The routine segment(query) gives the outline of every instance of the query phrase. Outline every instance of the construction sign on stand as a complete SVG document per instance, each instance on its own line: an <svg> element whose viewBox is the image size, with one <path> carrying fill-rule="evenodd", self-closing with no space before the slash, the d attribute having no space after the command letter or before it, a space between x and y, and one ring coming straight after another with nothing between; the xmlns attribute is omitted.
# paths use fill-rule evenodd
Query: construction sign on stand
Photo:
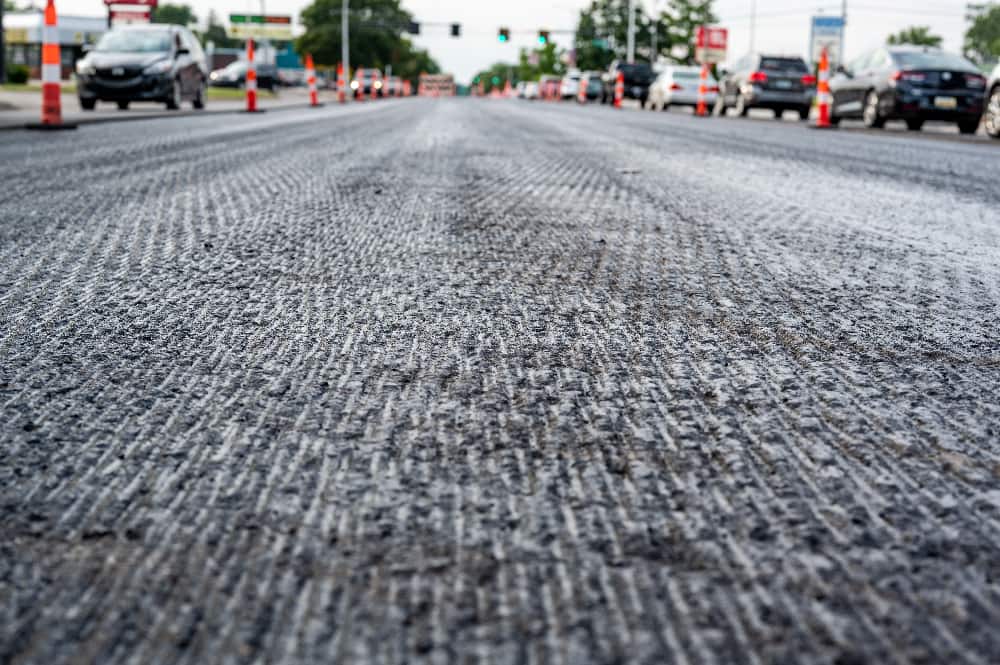
<svg viewBox="0 0 1000 665"><path fill-rule="evenodd" d="M818 64L825 49L832 69L835 69L842 64L841 55L845 23L843 17L837 16L820 16L812 18L809 53L812 63Z"/></svg>
<svg viewBox="0 0 1000 665"><path fill-rule="evenodd" d="M728 30L724 28L701 26L697 29L696 38L695 58L698 63L710 65L725 61L727 56L728 36Z"/></svg>
<svg viewBox="0 0 1000 665"><path fill-rule="evenodd" d="M293 34L291 25L292 21L290 16L230 14L230 24L226 34L231 38L244 39L250 38L274 40L278 41L289 40L293 38Z"/></svg>

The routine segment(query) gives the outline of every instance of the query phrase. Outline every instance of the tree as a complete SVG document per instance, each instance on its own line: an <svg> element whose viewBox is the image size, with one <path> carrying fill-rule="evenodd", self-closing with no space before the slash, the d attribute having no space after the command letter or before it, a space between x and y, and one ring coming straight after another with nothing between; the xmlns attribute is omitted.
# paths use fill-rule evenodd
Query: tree
<svg viewBox="0 0 1000 665"><path fill-rule="evenodd" d="M932 34L930 26L911 26L895 34L890 35L887 40L887 44L894 45L907 44L914 45L935 47L939 47L944 39L940 36Z"/></svg>
<svg viewBox="0 0 1000 665"><path fill-rule="evenodd" d="M488 95L494 88L503 90L509 79L512 86L519 80L514 72L519 68L511 63L497 62L487 69L477 73L472 82L474 86L482 82L484 86L484 90Z"/></svg>
<svg viewBox="0 0 1000 665"><path fill-rule="evenodd" d="M713 0L669 0L668 9L657 18L658 31L661 25L663 38L661 43L665 42L665 51L671 59L680 64L689 65L695 64L695 40L698 27L716 23L718 19L713 10Z"/></svg>
<svg viewBox="0 0 1000 665"><path fill-rule="evenodd" d="M351 0L349 17L351 58L353 66L378 68L384 71L387 65L392 65L394 74L416 83L420 73L437 73L441 69L426 51L415 48L409 40L402 36L413 17L401 7L400 0ZM296 40L296 48L299 53L311 53L319 66L335 66L341 61L341 22L342 0L315 0L301 13L301 20L306 29L305 33Z"/></svg>
<svg viewBox="0 0 1000 665"><path fill-rule="evenodd" d="M172 24L186 26L197 22L197 18L189 5L185 5L164 4L155 8L150 16L153 23L168 24Z"/></svg>
<svg viewBox="0 0 1000 665"><path fill-rule="evenodd" d="M974 19L965 36L965 52L970 58L979 62L988 62L1000 56L1000 5L993 5L988 7L984 7Z"/></svg>
<svg viewBox="0 0 1000 665"><path fill-rule="evenodd" d="M541 75L563 75L566 69L562 61L563 51L557 48L554 43L550 42L539 48L530 51L522 48L519 55L519 62L516 75L517 80L531 81L538 80Z"/></svg>
<svg viewBox="0 0 1000 665"><path fill-rule="evenodd" d="M219 20L217 13L213 10L210 10L205 31L199 34L200 40L204 46L210 41L218 48L236 48L242 45L243 41L228 36L224 27Z"/></svg>

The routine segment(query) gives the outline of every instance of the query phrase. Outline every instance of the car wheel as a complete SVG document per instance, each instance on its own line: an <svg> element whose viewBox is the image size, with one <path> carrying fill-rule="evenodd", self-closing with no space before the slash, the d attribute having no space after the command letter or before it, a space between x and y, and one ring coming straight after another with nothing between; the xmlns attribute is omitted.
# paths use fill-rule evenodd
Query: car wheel
<svg viewBox="0 0 1000 665"><path fill-rule="evenodd" d="M645 109L647 105L647 100L645 99L640 99L640 109Z"/></svg>
<svg viewBox="0 0 1000 665"><path fill-rule="evenodd" d="M204 109L207 95L206 83L203 80L199 85L198 89L192 103L194 109L200 110Z"/></svg>
<svg viewBox="0 0 1000 665"><path fill-rule="evenodd" d="M997 86L991 93L988 103L984 121L986 132L995 139L1000 139L1000 86Z"/></svg>
<svg viewBox="0 0 1000 665"><path fill-rule="evenodd" d="M96 108L97 98L79 98L79 103L82 109L86 111L92 111Z"/></svg>
<svg viewBox="0 0 1000 665"><path fill-rule="evenodd" d="M872 129L880 129L884 127L886 120L881 114L879 107L879 98L876 92L873 90L868 92L865 100L865 104L863 112L863 121L865 126Z"/></svg>
<svg viewBox="0 0 1000 665"><path fill-rule="evenodd" d="M669 103L663 103L661 106L661 110L664 112L668 112L671 108L671 104Z"/></svg>
<svg viewBox="0 0 1000 665"><path fill-rule="evenodd" d="M123 101L118 101L117 104L118 109L123 111L128 110L130 103L128 100L121 100Z"/></svg>
<svg viewBox="0 0 1000 665"><path fill-rule="evenodd" d="M182 93L179 80L174 79L171 86L170 97L165 101L167 110L179 110L182 99Z"/></svg>
<svg viewBox="0 0 1000 665"><path fill-rule="evenodd" d="M958 124L960 133L966 135L971 135L977 133L979 126L979 119L976 118L971 120L961 121Z"/></svg>
<svg viewBox="0 0 1000 665"><path fill-rule="evenodd" d="M811 107L804 107L799 109L798 113L801 121L808 121L810 117L811 111Z"/></svg>
<svg viewBox="0 0 1000 665"><path fill-rule="evenodd" d="M840 125L841 119L839 116L833 115L831 114L829 118L830 125L835 127Z"/></svg>
<svg viewBox="0 0 1000 665"><path fill-rule="evenodd" d="M781 109L773 109L774 118L780 121L783 117L784 111Z"/></svg>
<svg viewBox="0 0 1000 665"><path fill-rule="evenodd" d="M906 119L906 125L909 131L920 131L924 125L924 121L919 119Z"/></svg>
<svg viewBox="0 0 1000 665"><path fill-rule="evenodd" d="M737 95L735 108L737 115L741 117L747 117L749 110L744 97L741 93Z"/></svg>

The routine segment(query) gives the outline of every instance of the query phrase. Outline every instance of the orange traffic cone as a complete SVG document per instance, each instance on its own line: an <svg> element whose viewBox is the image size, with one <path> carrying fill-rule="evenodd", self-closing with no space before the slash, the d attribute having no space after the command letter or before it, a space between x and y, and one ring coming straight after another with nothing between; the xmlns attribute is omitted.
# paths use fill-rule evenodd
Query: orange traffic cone
<svg viewBox="0 0 1000 665"><path fill-rule="evenodd" d="M357 71L357 80L359 85L356 97L357 101L365 101L365 94L363 86L364 76L364 69L360 67Z"/></svg>
<svg viewBox="0 0 1000 665"><path fill-rule="evenodd" d="M257 87L258 83L256 70L254 42L252 38L247 39L247 59L248 63L245 81L246 97L246 113L252 113L259 112L257 105Z"/></svg>
<svg viewBox="0 0 1000 665"><path fill-rule="evenodd" d="M829 58L826 48L824 48L821 55L819 66L819 72L817 90L818 118L814 128L827 129L834 127L830 117L831 95L829 85Z"/></svg>
<svg viewBox="0 0 1000 665"><path fill-rule="evenodd" d="M57 13L53 0L47 0L46 8L44 12L44 24L42 38L42 102L40 123L31 123L27 125L29 129L58 130L75 129L76 124L63 123L61 109L61 64Z"/></svg>
<svg viewBox="0 0 1000 665"><path fill-rule="evenodd" d="M696 116L701 117L707 117L708 113L707 108L708 78L709 70L708 64L703 64L701 69L697 101Z"/></svg>
<svg viewBox="0 0 1000 665"><path fill-rule="evenodd" d="M347 87L344 67L343 63L339 63L337 70L337 80L338 100L341 104L346 103L347 97Z"/></svg>
<svg viewBox="0 0 1000 665"><path fill-rule="evenodd" d="M614 108L621 109L624 95L624 73L620 70L617 75L614 93Z"/></svg>
<svg viewBox="0 0 1000 665"><path fill-rule="evenodd" d="M310 53L306 55L305 71L309 94L311 107L317 107L321 106L318 99L317 82L315 68L313 58Z"/></svg>

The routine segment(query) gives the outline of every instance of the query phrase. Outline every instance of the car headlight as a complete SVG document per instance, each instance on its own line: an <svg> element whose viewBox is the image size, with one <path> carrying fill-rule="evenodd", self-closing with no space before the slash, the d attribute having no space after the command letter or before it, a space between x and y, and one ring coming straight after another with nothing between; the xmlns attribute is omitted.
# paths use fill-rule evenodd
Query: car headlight
<svg viewBox="0 0 1000 665"><path fill-rule="evenodd" d="M352 90L357 90L359 87L359 83L357 80L353 80L350 85Z"/></svg>
<svg viewBox="0 0 1000 665"><path fill-rule="evenodd" d="M143 73L147 75L157 75L166 73L170 71L172 67L172 63L167 60L162 60L151 65L146 68Z"/></svg>
<svg viewBox="0 0 1000 665"><path fill-rule="evenodd" d="M76 63L76 74L83 76L91 76L96 74L96 69L91 63L81 60Z"/></svg>
<svg viewBox="0 0 1000 665"><path fill-rule="evenodd" d="M381 89L383 87L381 81L377 81L374 83L374 87L377 89Z"/></svg>

